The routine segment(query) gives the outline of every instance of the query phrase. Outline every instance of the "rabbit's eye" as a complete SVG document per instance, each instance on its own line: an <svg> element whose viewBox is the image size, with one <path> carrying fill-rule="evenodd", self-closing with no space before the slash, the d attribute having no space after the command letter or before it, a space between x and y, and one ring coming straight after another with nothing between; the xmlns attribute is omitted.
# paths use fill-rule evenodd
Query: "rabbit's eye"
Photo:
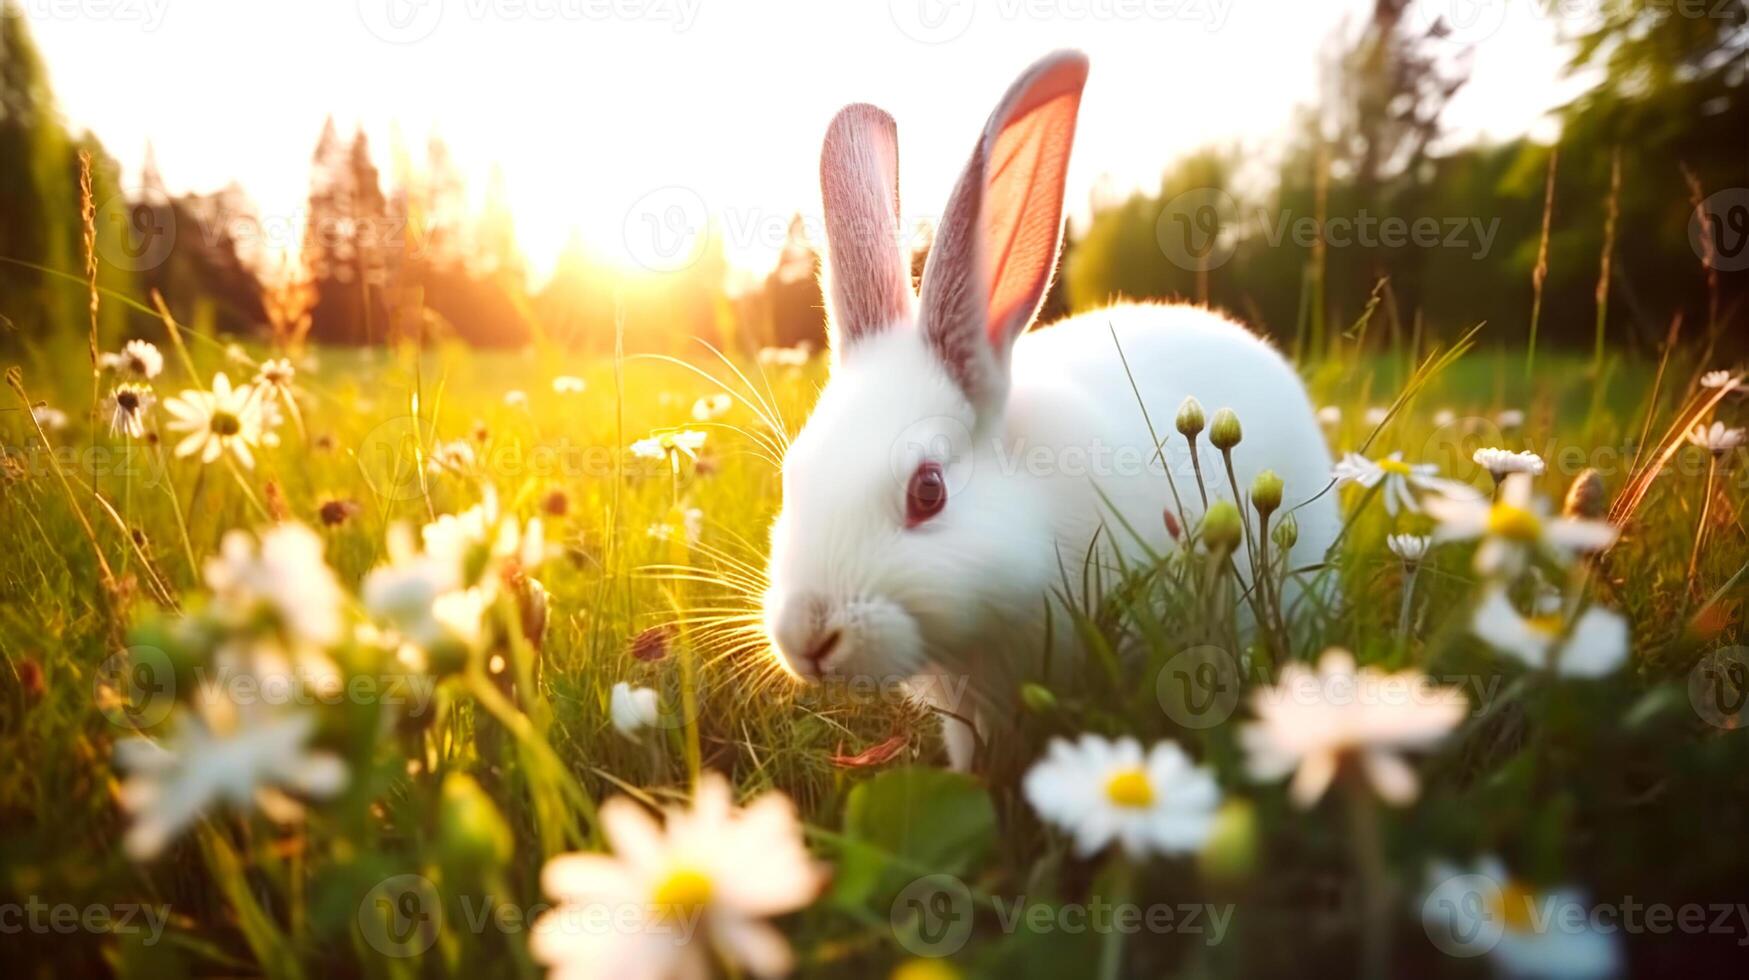
<svg viewBox="0 0 1749 980"><path fill-rule="evenodd" d="M944 476L940 464L935 462L924 462L911 476L907 490L907 526L914 527L928 520L940 512L945 505L948 494Z"/></svg>

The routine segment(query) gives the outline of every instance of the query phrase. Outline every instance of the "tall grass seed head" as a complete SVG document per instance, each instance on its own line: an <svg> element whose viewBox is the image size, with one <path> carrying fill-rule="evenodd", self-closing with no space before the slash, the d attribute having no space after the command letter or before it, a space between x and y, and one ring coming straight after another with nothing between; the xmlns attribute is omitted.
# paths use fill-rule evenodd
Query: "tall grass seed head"
<svg viewBox="0 0 1749 980"><path fill-rule="evenodd" d="M1580 473L1571 484L1563 504L1563 515L1570 517L1596 520L1604 517L1607 503L1604 482L1600 472L1588 467Z"/></svg>

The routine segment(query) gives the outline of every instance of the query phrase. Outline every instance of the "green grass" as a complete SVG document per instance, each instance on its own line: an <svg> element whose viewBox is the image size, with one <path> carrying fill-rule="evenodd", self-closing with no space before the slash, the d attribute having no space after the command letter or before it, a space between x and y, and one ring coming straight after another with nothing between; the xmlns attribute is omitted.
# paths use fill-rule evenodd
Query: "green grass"
<svg viewBox="0 0 1749 980"><path fill-rule="evenodd" d="M162 942L110 930L9 934L9 958L45 974L78 970L396 976L532 972L521 927L462 928L484 897L525 909L540 905L539 868L554 853L602 846L593 808L616 793L659 802L684 798L697 770L725 772L744 796L775 788L792 797L835 881L813 908L780 920L804 974L884 975L911 957L892 903L906 881L937 871L962 877L977 898L976 926L951 968L984 976L1089 974L1097 964L1131 976L1353 971L1362 936L1389 943L1393 974L1476 975L1486 962L1442 956L1419 925L1419 895L1428 862L1496 852L1533 887L1581 884L1598 902L1737 902L1749 867L1749 750L1741 733L1710 726L1690 704L1690 671L1704 654L1740 643L1746 543L1742 455L1719 477L1707 544L1688 578L1707 472L1685 448L1635 511L1621 543L1572 588L1632 620L1631 665L1603 682L1560 681L1524 670L1467 635L1479 589L1466 545L1442 547L1419 575L1411 633L1399 632L1403 568L1384 548L1385 514L1375 501L1362 510L1332 568L1341 601L1288 620L1275 655L1301 660L1342 645L1365 663L1417 668L1490 697L1443 747L1417 757L1423 792L1413 805L1378 813L1384 879L1356 872L1349 808L1334 794L1306 813L1291 808L1281 785L1248 780L1236 733L1245 713L1206 729L1175 722L1155 682L1184 648L1233 642L1227 611L1209 615L1203 563L1169 556L1111 577L1102 600L1076 613L1090 652L1063 651L1051 698L1030 693L1013 742L975 782L906 771L945 761L931 720L896 696L792 687L732 617L754 610L766 529L780 502L761 418L741 404L710 430L703 463L671 471L620 451L653 430L690 425L693 400L716 390L695 372L654 359L582 360L561 353L491 354L451 349L429 354L322 350L318 369L301 372L303 439L289 423L246 477L135 448L131 475L115 468L120 442L85 425L91 381L80 356L27 351L22 384L74 417L58 447L100 447L97 456L43 454L23 411L0 412L0 434L16 470L0 489L0 832L0 902L170 907ZM190 669L166 598L196 614L204 601L199 568L227 529L261 527L263 509L318 528L324 501L359 504L343 526L322 529L328 559L349 589L382 560L388 526L461 511L481 499L480 480L419 472L412 448L476 436L483 469L507 511L543 518L557 554L538 571L551 599L540 649L505 633L493 648L534 682L497 701L479 666L443 679L421 718L394 718L375 702L321 706L321 738L352 767L350 787L293 830L221 811L146 865L124 856L112 745L133 731L117 722L114 656L130 645L165 646L176 669ZM1672 421L1696 365L1673 363L1655 400L1655 364L1611 364L1605 380L1588 376L1588 361L1545 353L1528 381L1518 353L1481 348L1436 375L1374 438L1369 456L1396 450L1484 486L1467 457L1479 442L1534 449L1551 461L1538 489L1558 500L1581 464L1600 467L1611 498L1629 484L1631 459L1649 411L1655 441ZM1086 732L1175 739L1218 773L1232 810L1222 842L1199 857L1127 865L1073 858L1064 835L1041 826L1018 792L1019 773L1052 736ZM1147 904L1210 903L1233 911L1223 940L1178 931L1126 937L1002 927L1002 900L1056 905L1123 896ZM380 956L361 931L359 911L382 881L414 873L437 884L448 925L428 952L404 958ZM1391 404L1413 370L1406 358L1346 356L1305 368L1317 401L1343 409L1332 450L1356 449L1371 433L1365 410ZM1743 934L1639 935L1625 937L1636 968L1725 957ZM671 723L636 745L609 724L609 689L620 680L657 688ZM825 376L819 361L801 370L745 368L793 434ZM156 388L166 397L226 366L216 345L195 337L200 379L190 379L161 336L169 364ZM649 535L679 505L704 511L702 540L689 550ZM496 818L444 801L444 776L469 773ZM668 656L644 663L629 652L642 632L671 626ZM834 764L899 735L905 742L894 758L861 768ZM550 378L567 372L588 380L583 395L554 394ZM101 492L137 536L134 548L93 498ZM701 354L696 364L746 393L724 364ZM1489 429L1500 409L1524 411L1521 429ZM498 818L508 827L507 848L479 845ZM1244 683L1268 679L1259 647ZM1435 426L1440 409L1480 423ZM508 388L527 392L528 409L505 405ZM693 567L694 576L651 571L665 563ZM99 552L120 584L103 589ZM398 670L348 659L349 671ZM1718 413L1742 422L1741 398Z"/></svg>

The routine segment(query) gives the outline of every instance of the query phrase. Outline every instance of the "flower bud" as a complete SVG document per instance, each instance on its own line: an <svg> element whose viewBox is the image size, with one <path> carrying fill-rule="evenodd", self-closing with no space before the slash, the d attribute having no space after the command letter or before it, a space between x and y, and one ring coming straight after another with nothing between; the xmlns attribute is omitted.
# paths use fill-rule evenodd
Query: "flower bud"
<svg viewBox="0 0 1749 980"><path fill-rule="evenodd" d="M1057 707L1057 700L1053 692L1041 685L1034 683L1025 683L1021 689L1021 699L1024 706L1034 714L1045 715L1053 713Z"/></svg>
<svg viewBox="0 0 1749 980"><path fill-rule="evenodd" d="M1176 426L1179 432L1188 438L1194 438L1205 428L1205 417L1203 408L1193 395L1185 398L1178 411L1176 419Z"/></svg>
<svg viewBox="0 0 1749 980"><path fill-rule="evenodd" d="M443 780L439 820L439 838L444 852L459 864L469 868L483 870L500 867L508 863L514 851L513 835L489 797L470 776L453 771Z"/></svg>
<svg viewBox="0 0 1749 980"><path fill-rule="evenodd" d="M1199 866L1207 877L1220 881L1238 881L1249 877L1256 867L1258 848L1257 818L1252 803L1235 798L1222 805L1215 815L1214 823L1199 855Z"/></svg>
<svg viewBox="0 0 1749 980"><path fill-rule="evenodd" d="M1222 408L1215 413L1209 431L1209 441L1218 449L1225 452L1239 444L1242 438L1242 429L1237 415L1229 408Z"/></svg>
<svg viewBox="0 0 1749 980"><path fill-rule="evenodd" d="M1298 539L1298 530L1297 521L1292 513L1288 513L1277 522L1271 533L1272 540L1280 551L1284 552L1291 551Z"/></svg>
<svg viewBox="0 0 1749 980"><path fill-rule="evenodd" d="M1283 490L1283 480L1272 470L1264 470L1255 477L1251 487L1251 499L1253 505L1260 515L1266 518L1281 505Z"/></svg>
<svg viewBox="0 0 1749 980"><path fill-rule="evenodd" d="M1606 509L1605 488L1603 479L1597 469L1587 468L1576 477L1569 488L1563 507L1563 514L1569 517L1595 520L1603 518Z"/></svg>
<svg viewBox="0 0 1749 980"><path fill-rule="evenodd" d="M1230 552L1238 546L1242 538L1242 518L1236 505L1227 500L1218 500L1210 505L1203 518L1200 536L1206 548L1213 552Z"/></svg>

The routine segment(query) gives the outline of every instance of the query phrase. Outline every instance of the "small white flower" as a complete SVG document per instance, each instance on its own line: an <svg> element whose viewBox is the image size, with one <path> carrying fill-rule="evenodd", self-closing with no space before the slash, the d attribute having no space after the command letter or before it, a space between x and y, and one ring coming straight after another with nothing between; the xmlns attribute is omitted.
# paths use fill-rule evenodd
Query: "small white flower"
<svg viewBox="0 0 1749 980"><path fill-rule="evenodd" d="M1511 877L1498 858L1485 857L1469 870L1442 861L1430 869L1429 886L1421 902L1424 929L1442 951L1465 958L1487 954L1499 976L1545 980L1602 980L1623 975L1625 966L1618 932L1599 930L1600 919L1584 893L1568 888L1540 893Z"/></svg>
<svg viewBox="0 0 1749 980"><path fill-rule="evenodd" d="M289 394L297 371L288 358L267 359L259 365L255 378L255 383L277 393Z"/></svg>
<svg viewBox="0 0 1749 980"><path fill-rule="evenodd" d="M699 398L692 407L691 414L695 421L706 422L716 419L727 413L732 406L732 399L726 392Z"/></svg>
<svg viewBox="0 0 1749 980"><path fill-rule="evenodd" d="M428 463L428 470L436 475L446 472L462 473L472 469L476 461L476 455L472 446L465 439L435 444L432 448Z"/></svg>
<svg viewBox="0 0 1749 980"><path fill-rule="evenodd" d="M669 809L665 825L658 824L643 807L622 796L608 800L600 809L600 824L614 854L574 853L552 858L542 870L542 888L557 904L533 924L529 952L555 975L568 978L701 977L712 975L717 958L760 978L781 976L793 970L793 955L783 934L765 920L811 904L825 879L807 852L793 805L781 792L767 792L742 809L734 805L728 780L712 772L700 777L691 809ZM605 909L613 928L590 928L588 923Z"/></svg>
<svg viewBox="0 0 1749 980"><path fill-rule="evenodd" d="M1383 483L1381 493L1388 514L1395 515L1401 507L1411 512L1419 512L1421 508L1417 495L1418 491L1468 499L1477 497L1477 491L1465 484L1437 476L1437 466L1433 464L1409 464L1403 461L1401 452L1397 451L1380 460L1370 460L1357 453L1348 453L1334 466L1333 473L1339 487L1352 483L1370 489Z"/></svg>
<svg viewBox="0 0 1749 980"><path fill-rule="evenodd" d="M1317 411L1317 418L1320 423L1326 426L1336 426L1342 421L1342 411L1340 407L1328 404Z"/></svg>
<svg viewBox="0 0 1749 980"><path fill-rule="evenodd" d="M1686 436L1689 442L1717 456L1722 456L1744 445L1746 433L1744 428L1727 428L1722 422L1714 421L1710 427L1700 423Z"/></svg>
<svg viewBox="0 0 1749 980"><path fill-rule="evenodd" d="M1372 406L1367 409L1364 416L1364 420L1366 425L1375 427L1384 423L1389 416L1389 412L1388 408L1380 406Z"/></svg>
<svg viewBox="0 0 1749 980"><path fill-rule="evenodd" d="M69 418L65 412L45 404L40 404L32 407L31 413L34 421L46 432L57 432L65 429L69 423Z"/></svg>
<svg viewBox="0 0 1749 980"><path fill-rule="evenodd" d="M1503 429L1514 429L1523 425L1526 417L1522 410L1514 409L1504 409L1497 414L1496 421Z"/></svg>
<svg viewBox="0 0 1749 980"><path fill-rule="evenodd" d="M1472 627L1476 635L1491 645L1536 669L1554 668L1559 675L1580 678L1597 678L1613 673L1626 662L1629 643L1628 625L1620 615L1596 606L1589 607L1574 623L1570 632L1563 632L1563 621L1559 614L1522 617L1502 590L1495 587L1477 609Z"/></svg>
<svg viewBox="0 0 1749 980"><path fill-rule="evenodd" d="M115 386L104 402L110 416L111 435L125 434L131 438L142 438L145 433L145 417L155 402L157 397L148 385L124 382Z"/></svg>
<svg viewBox="0 0 1749 980"><path fill-rule="evenodd" d="M214 376L211 392L192 388L164 401L164 407L174 419L167 425L171 430L188 433L174 449L178 458L198 454L203 463L211 463L229 450L243 466L252 468L254 460L250 447L260 441L262 430L261 401L250 384L233 388L227 376L221 372Z"/></svg>
<svg viewBox="0 0 1749 980"><path fill-rule="evenodd" d="M1441 428L1453 424L1456 420L1456 414L1451 408L1437 410L1432 417L1432 421L1435 426Z"/></svg>
<svg viewBox="0 0 1749 980"><path fill-rule="evenodd" d="M1743 391L1743 384L1728 370L1716 370L1705 373L1700 380L1700 385L1705 388L1717 389L1722 388L1728 391Z"/></svg>
<svg viewBox="0 0 1749 980"><path fill-rule="evenodd" d="M1423 561L1433 541L1429 535L1393 534L1387 537L1387 545L1392 552L1406 564L1413 565Z"/></svg>
<svg viewBox="0 0 1749 980"><path fill-rule="evenodd" d="M1289 797L1303 809L1320 799L1345 759L1355 759L1381 798L1398 805L1412 801L1418 792L1418 777L1397 752L1408 749L1427 749L1443 739L1464 717L1468 704L1460 689L1434 686L1428 677L1413 670L1389 675L1370 666L1357 672L1351 654L1336 648L1323 653L1315 673L1302 663L1291 663L1282 670L1278 685L1257 689L1250 702L1259 720L1243 727L1240 738L1247 753L1247 769L1254 780L1274 780L1293 773Z"/></svg>
<svg viewBox="0 0 1749 980"><path fill-rule="evenodd" d="M658 720L659 714L657 693L653 689L641 687L634 688L629 683L621 681L612 686L610 702L610 713L613 726L622 736L636 740L643 729L654 726Z"/></svg>
<svg viewBox="0 0 1749 980"><path fill-rule="evenodd" d="M1111 740L1085 733L1075 742L1053 738L1044 757L1028 770L1023 785L1027 800L1043 819L1074 835L1076 854L1088 858L1117 841L1129 856L1139 859L1152 854L1182 854L1200 849L1211 832L1222 796L1210 769L1195 766L1175 742L1159 741L1146 754L1134 738Z"/></svg>
<svg viewBox="0 0 1749 980"><path fill-rule="evenodd" d="M679 453L696 460L698 451L703 445L706 439L706 432L694 430L676 430L663 433L634 442L630 448L635 456L652 459L666 459Z"/></svg>
<svg viewBox="0 0 1749 980"><path fill-rule="evenodd" d="M1473 462L1487 470L1497 483L1512 473L1527 473L1533 476L1541 476L1545 470L1545 463L1537 454L1527 451L1518 452L1497 448L1478 448L1472 456Z"/></svg>
<svg viewBox="0 0 1749 980"><path fill-rule="evenodd" d="M503 398L504 403L507 407L519 409L526 409L529 403L527 394L523 391L518 389L513 389L506 392Z"/></svg>
<svg viewBox="0 0 1749 980"><path fill-rule="evenodd" d="M142 737L119 741L114 748L117 767L129 773L120 790L121 806L135 818L123 841L128 855L136 860L150 860L216 802L242 808L257 805L273 819L286 823L300 815L302 806L280 792L281 788L316 798L332 797L346 785L346 766L332 753L311 750L306 746L315 729L315 717L307 712L286 713L252 710L236 714L233 728L217 732L193 714L183 714L166 744Z"/></svg>
<svg viewBox="0 0 1749 980"><path fill-rule="evenodd" d="M558 394L571 394L582 393L586 388L586 383L579 377L568 375L562 375L554 378L551 384L552 390Z"/></svg>
<svg viewBox="0 0 1749 980"><path fill-rule="evenodd" d="M668 521L651 525L647 531L649 536L658 540L673 541L683 539L688 546L696 546L702 536L704 513L700 508L687 508L677 514L671 512ZM674 523L677 515L679 519L678 524Z"/></svg>
<svg viewBox="0 0 1749 980"><path fill-rule="evenodd" d="M1575 554L1599 551L1613 543L1619 531L1607 522L1550 516L1548 502L1534 494L1529 473L1507 474L1497 500L1428 498L1428 510L1440 523L1433 536L1436 542L1482 538L1475 560L1476 570L1485 575L1502 574L1510 576L1520 573L1532 555L1541 554L1563 564Z"/></svg>
<svg viewBox="0 0 1749 980"><path fill-rule="evenodd" d="M792 347L763 347L758 354L759 364L795 368L805 367L811 357L811 349L805 343Z"/></svg>
<svg viewBox="0 0 1749 980"><path fill-rule="evenodd" d="M146 380L154 378L161 373L163 366L163 356L153 343L142 340L133 340L126 343L120 352L102 354L99 358L99 366Z"/></svg>
<svg viewBox="0 0 1749 980"><path fill-rule="evenodd" d="M324 538L301 524L284 522L261 533L259 547L247 532L232 529L223 536L219 554L206 560L203 578L229 619L241 625L250 621L264 607L294 643L326 648L342 638L344 591L323 556Z"/></svg>

